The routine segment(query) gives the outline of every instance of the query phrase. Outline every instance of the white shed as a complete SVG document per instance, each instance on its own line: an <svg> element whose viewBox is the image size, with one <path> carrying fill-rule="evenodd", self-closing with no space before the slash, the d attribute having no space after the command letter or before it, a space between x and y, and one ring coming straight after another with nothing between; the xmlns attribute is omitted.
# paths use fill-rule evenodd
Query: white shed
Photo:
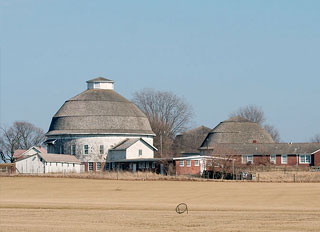
<svg viewBox="0 0 320 232"><path fill-rule="evenodd" d="M71 155L51 154L42 153L38 153L31 156L26 157L17 161L16 162L16 172L19 173L39 174L48 173L72 173L70 172L76 173L80 173L80 169L81 163L75 156Z"/></svg>

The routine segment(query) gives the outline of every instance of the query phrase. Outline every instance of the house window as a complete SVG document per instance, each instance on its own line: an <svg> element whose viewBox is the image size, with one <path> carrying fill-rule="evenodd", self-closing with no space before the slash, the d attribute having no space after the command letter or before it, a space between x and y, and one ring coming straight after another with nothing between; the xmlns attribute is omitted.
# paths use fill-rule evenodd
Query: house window
<svg viewBox="0 0 320 232"><path fill-rule="evenodd" d="M148 170L149 166L149 162L146 162L146 167Z"/></svg>
<svg viewBox="0 0 320 232"><path fill-rule="evenodd" d="M270 163L276 164L276 155L270 155Z"/></svg>
<svg viewBox="0 0 320 232"><path fill-rule="evenodd" d="M180 167L184 167L184 160L180 160L182 161L179 161L179 165Z"/></svg>
<svg viewBox="0 0 320 232"><path fill-rule="evenodd" d="M155 162L152 162L152 169L155 169Z"/></svg>
<svg viewBox="0 0 320 232"><path fill-rule="evenodd" d="M253 161L253 155L243 155L242 158L242 163L244 164L251 163L252 165Z"/></svg>
<svg viewBox="0 0 320 232"><path fill-rule="evenodd" d="M139 162L139 168L144 169L145 167L145 162Z"/></svg>
<svg viewBox="0 0 320 232"><path fill-rule="evenodd" d="M58 163L56 161L56 166L58 166Z"/></svg>
<svg viewBox="0 0 320 232"><path fill-rule="evenodd" d="M191 160L187 160L186 163L187 167L191 167Z"/></svg>
<svg viewBox="0 0 320 232"><path fill-rule="evenodd" d="M300 163L303 164L310 164L311 162L311 155L299 155Z"/></svg>
<svg viewBox="0 0 320 232"><path fill-rule="evenodd" d="M100 171L101 169L101 164L102 163L98 162L96 164L96 171Z"/></svg>
<svg viewBox="0 0 320 232"><path fill-rule="evenodd" d="M93 171L93 162L89 162L88 165L88 169L89 171Z"/></svg>
<svg viewBox="0 0 320 232"><path fill-rule="evenodd" d="M287 164L287 155L281 155L281 164Z"/></svg>
<svg viewBox="0 0 320 232"><path fill-rule="evenodd" d="M195 160L194 162L194 166L199 166L199 160Z"/></svg>
<svg viewBox="0 0 320 232"><path fill-rule="evenodd" d="M100 145L100 154L104 154L104 145Z"/></svg>
<svg viewBox="0 0 320 232"><path fill-rule="evenodd" d="M139 156L142 156L142 149L139 149Z"/></svg>
<svg viewBox="0 0 320 232"><path fill-rule="evenodd" d="M76 145L72 145L71 148L71 154L74 155L76 154Z"/></svg>
<svg viewBox="0 0 320 232"><path fill-rule="evenodd" d="M75 164L73 162L73 167L75 167Z"/></svg>
<svg viewBox="0 0 320 232"><path fill-rule="evenodd" d="M88 145L84 145L84 154L88 154Z"/></svg>

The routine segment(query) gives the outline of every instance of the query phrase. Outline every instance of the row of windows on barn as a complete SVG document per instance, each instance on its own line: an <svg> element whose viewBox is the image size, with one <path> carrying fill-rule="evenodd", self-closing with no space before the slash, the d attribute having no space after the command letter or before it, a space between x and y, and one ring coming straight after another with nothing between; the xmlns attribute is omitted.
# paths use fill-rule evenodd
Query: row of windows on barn
<svg viewBox="0 0 320 232"><path fill-rule="evenodd" d="M89 146L87 145L83 145L83 154L89 154ZM76 155L76 145L71 145L71 153L72 155ZM100 145L99 148L99 152L100 154L104 154L105 151L104 146L105 145ZM62 144L60 147L60 154L64 154L64 147ZM139 156L142 156L142 149L139 149Z"/></svg>
<svg viewBox="0 0 320 232"><path fill-rule="evenodd" d="M299 163L302 164L310 164L311 162L311 155L305 154L301 155L299 155ZM242 158L242 163L245 164L249 163L253 164L253 155L243 155ZM288 164L288 155L281 155L281 164ZM275 155L270 155L270 163L276 164L276 159L277 155L273 154Z"/></svg>

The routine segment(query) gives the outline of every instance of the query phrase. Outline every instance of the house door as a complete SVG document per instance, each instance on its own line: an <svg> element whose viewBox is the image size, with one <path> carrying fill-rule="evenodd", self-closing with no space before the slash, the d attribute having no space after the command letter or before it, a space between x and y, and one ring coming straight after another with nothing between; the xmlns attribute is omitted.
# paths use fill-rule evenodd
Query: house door
<svg viewBox="0 0 320 232"><path fill-rule="evenodd" d="M136 163L133 163L132 168L133 172L136 172Z"/></svg>

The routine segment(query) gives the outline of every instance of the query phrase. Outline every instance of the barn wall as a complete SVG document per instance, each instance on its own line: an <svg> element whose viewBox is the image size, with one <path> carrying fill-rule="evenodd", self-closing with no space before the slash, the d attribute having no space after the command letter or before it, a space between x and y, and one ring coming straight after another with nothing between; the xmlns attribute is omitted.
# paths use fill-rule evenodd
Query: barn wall
<svg viewBox="0 0 320 232"><path fill-rule="evenodd" d="M48 153L53 153L60 154L60 147L63 146L64 154L71 154L71 146L76 144L76 156L80 161L85 162L105 162L105 160L108 155L108 150L118 144L124 140L128 138L143 138L147 142L152 145L153 143L153 136L140 136L128 135L124 136L116 135L112 135L96 136L92 135L88 136L89 135L83 136L80 135L76 136L50 136L50 139L56 139L55 145L50 145L50 150L48 147ZM88 145L89 149L88 154L84 154L84 145ZM104 145L104 154L100 154L100 145Z"/></svg>
<svg viewBox="0 0 320 232"><path fill-rule="evenodd" d="M39 173L44 173L44 163L40 161L40 157L37 155L36 155L20 160L16 161L16 167L17 173L24 173L28 174Z"/></svg>

